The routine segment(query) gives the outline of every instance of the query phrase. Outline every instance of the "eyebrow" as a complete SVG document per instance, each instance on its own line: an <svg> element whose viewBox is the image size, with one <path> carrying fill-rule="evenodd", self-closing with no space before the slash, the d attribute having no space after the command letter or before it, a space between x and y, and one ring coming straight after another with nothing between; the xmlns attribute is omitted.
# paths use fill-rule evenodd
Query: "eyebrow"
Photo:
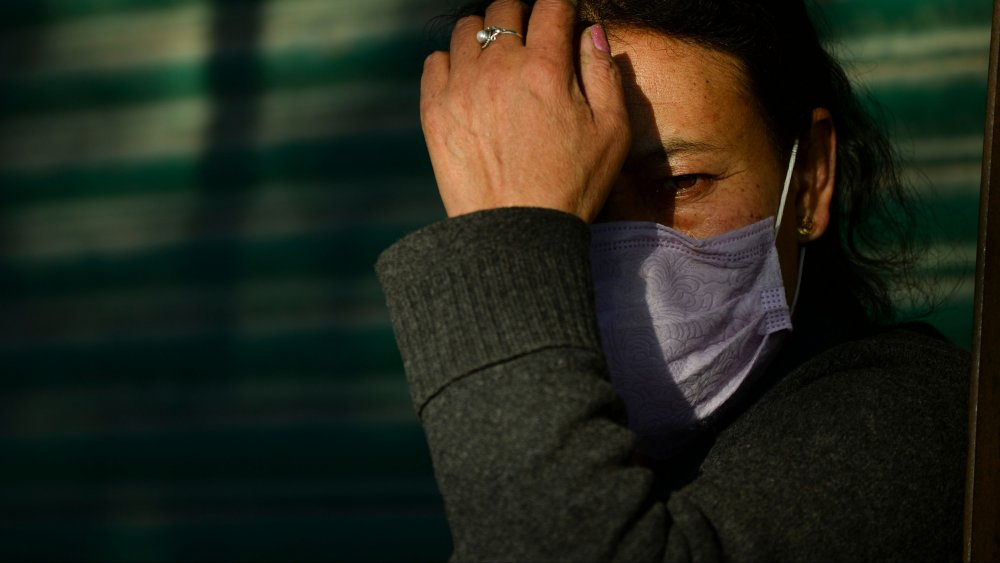
<svg viewBox="0 0 1000 563"><path fill-rule="evenodd" d="M720 147L709 142L680 139L661 139L655 142L641 144L638 149L631 152L627 160L634 163L644 163L652 161L661 161L666 160L668 156L696 153L714 152L720 150Z"/></svg>

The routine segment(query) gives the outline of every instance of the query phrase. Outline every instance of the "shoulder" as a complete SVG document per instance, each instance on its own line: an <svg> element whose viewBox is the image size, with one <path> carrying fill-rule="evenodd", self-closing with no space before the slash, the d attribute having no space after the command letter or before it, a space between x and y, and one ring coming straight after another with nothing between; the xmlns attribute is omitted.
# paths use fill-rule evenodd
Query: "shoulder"
<svg viewBox="0 0 1000 563"><path fill-rule="evenodd" d="M864 337L842 343L829 349L806 362L788 378L784 385L794 387L812 384L816 380L828 378L837 379L836 374L844 372L856 372L877 373L884 379L920 380L926 385L937 387L954 385L956 379L965 379L969 361L969 353L950 343L929 325L922 323L910 323L880 329Z"/></svg>
<svg viewBox="0 0 1000 563"><path fill-rule="evenodd" d="M857 431L851 439L861 439L866 436L889 445L898 444L902 434L915 434L928 438L948 424L949 432L965 431L970 354L943 338L930 326L921 322L880 329L860 338L840 343L806 361L780 379L721 436L732 434L785 433L798 435L812 431L811 437L842 435L847 430Z"/></svg>
<svg viewBox="0 0 1000 563"><path fill-rule="evenodd" d="M804 444L821 450L824 444L830 445L829 455L865 456L888 460L895 452L911 458L934 449L933 442L947 441L951 444L964 441L966 431L969 355L943 338L927 325L915 323L882 329L868 336L836 345L799 366L780 381L736 424L745 432L782 432L811 439Z"/></svg>
<svg viewBox="0 0 1000 563"><path fill-rule="evenodd" d="M836 345L805 362L783 378L762 399L761 406L766 410L772 403L780 404L791 399L799 402L800 410L811 409L817 417L830 412L832 404L840 403L856 414L865 413L865 408L878 409L883 425L893 423L892 414L907 419L933 408L958 410L964 416L968 390L969 353L946 340L930 326L922 323L910 323L881 329L867 336ZM941 416L943 412L929 413Z"/></svg>
<svg viewBox="0 0 1000 563"><path fill-rule="evenodd" d="M865 337L836 345L802 364L778 382L719 438L724 441L727 434L784 442L783 437L797 437L802 456L810 458L822 455L890 459L893 452L904 453L909 458L934 449L933 442L947 441L951 444L964 441L966 431L969 355L940 336L928 325L910 324L883 329Z"/></svg>
<svg viewBox="0 0 1000 563"><path fill-rule="evenodd" d="M725 531L734 541L759 542L741 547L764 556L777 554L807 556L828 547L835 552L861 559L899 558L908 553L919 559L954 559L959 553L966 447L968 354L940 337L923 324L893 327L828 349L785 376L719 436L702 468L703 476L684 492L735 529Z"/></svg>

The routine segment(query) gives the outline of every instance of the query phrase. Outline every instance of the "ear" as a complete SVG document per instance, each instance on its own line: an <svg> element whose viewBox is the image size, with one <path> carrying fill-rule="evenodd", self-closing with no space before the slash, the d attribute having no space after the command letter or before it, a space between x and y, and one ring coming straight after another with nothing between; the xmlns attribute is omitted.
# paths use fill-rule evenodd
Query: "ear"
<svg viewBox="0 0 1000 563"><path fill-rule="evenodd" d="M800 156L800 164L797 168L798 188L795 204L799 243L805 243L818 239L826 230L830 223L830 205L834 190L836 167L836 133L832 114L825 108L815 108L812 113L811 128L805 148L805 154Z"/></svg>

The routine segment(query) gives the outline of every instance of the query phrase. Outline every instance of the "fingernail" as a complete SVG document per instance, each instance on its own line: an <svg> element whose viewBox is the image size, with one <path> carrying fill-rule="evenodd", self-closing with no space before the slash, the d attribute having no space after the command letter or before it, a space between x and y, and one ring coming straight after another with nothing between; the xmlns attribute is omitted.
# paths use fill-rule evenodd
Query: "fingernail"
<svg viewBox="0 0 1000 563"><path fill-rule="evenodd" d="M601 25L598 24L591 27L591 35L594 46L599 50L603 52L610 53L610 47L605 33Z"/></svg>

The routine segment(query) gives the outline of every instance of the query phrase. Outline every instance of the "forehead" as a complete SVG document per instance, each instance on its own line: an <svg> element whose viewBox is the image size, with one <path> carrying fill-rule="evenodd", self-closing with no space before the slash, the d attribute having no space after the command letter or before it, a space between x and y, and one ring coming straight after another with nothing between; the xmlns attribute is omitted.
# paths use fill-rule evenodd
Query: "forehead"
<svg viewBox="0 0 1000 563"><path fill-rule="evenodd" d="M685 141L723 146L746 141L746 133L751 129L762 131L763 121L749 91L746 75L740 62L730 55L695 44L649 31L625 28L612 30L612 52L621 70L633 128L633 148L637 149L660 140L678 137Z"/></svg>

